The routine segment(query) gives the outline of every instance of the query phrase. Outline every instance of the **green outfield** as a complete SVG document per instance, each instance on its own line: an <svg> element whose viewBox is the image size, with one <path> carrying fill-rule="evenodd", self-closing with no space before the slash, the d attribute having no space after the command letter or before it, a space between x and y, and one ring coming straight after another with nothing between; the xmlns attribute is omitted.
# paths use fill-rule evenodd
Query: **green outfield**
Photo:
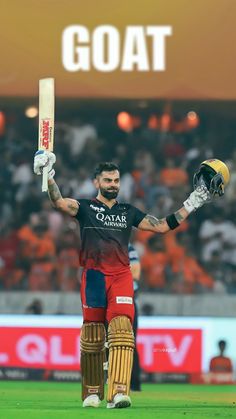
<svg viewBox="0 0 236 419"><path fill-rule="evenodd" d="M90 408L82 408L80 398L80 385L75 383L22 382L6 382L2 381L0 384L0 419L10 419L14 418L21 419L56 419L60 418L71 419L84 417L94 419L100 418L105 419L109 419L115 417L133 419L142 419L157 418L164 419L193 418L197 419L212 418L236 418L236 386L218 386L178 384L144 384L142 392L131 393L133 405L130 409L114 409L110 410L106 409L105 401L98 409Z"/></svg>

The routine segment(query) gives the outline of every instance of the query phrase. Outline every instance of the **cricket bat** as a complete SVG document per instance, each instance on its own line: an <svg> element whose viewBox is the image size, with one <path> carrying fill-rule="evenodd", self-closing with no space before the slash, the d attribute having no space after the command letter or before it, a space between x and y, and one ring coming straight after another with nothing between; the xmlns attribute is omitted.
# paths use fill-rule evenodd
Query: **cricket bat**
<svg viewBox="0 0 236 419"><path fill-rule="evenodd" d="M54 82L54 78L45 78L39 80L39 124L38 147L39 150L44 150L53 151L54 135L54 115L55 101ZM46 165L43 169L42 178L42 192L47 192L48 188L48 169Z"/></svg>

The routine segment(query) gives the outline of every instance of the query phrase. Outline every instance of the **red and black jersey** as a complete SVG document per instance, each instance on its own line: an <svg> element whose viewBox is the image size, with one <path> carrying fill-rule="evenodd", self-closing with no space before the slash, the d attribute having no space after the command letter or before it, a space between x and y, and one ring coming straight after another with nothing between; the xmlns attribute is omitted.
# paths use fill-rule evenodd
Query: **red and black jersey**
<svg viewBox="0 0 236 419"><path fill-rule="evenodd" d="M113 274L117 272L121 272L129 267L128 245L132 227L137 227L146 215L146 214L130 204L116 202L111 208L97 199L79 199L79 210L76 217L79 222L82 242L80 254L80 262L82 266L88 269L96 269L101 271L106 274Z"/></svg>

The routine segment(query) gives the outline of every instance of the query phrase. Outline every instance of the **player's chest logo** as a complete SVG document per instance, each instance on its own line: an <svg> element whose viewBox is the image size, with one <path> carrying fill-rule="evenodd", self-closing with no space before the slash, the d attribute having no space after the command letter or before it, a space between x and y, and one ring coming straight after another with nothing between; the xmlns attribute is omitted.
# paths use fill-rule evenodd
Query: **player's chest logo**
<svg viewBox="0 0 236 419"><path fill-rule="evenodd" d="M111 214L101 213L101 212L96 214L96 219L100 221L104 226L109 227L113 227L126 228L127 226L127 219L126 215L118 214Z"/></svg>

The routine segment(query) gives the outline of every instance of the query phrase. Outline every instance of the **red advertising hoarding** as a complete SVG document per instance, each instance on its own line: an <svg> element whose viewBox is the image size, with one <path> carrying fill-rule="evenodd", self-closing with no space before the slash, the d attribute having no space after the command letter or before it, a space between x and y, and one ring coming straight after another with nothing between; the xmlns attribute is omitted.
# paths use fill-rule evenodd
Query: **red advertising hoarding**
<svg viewBox="0 0 236 419"><path fill-rule="evenodd" d="M0 366L7 367L38 368L54 370L80 370L80 328L36 327L0 327L1 340L0 343ZM169 328L157 329L153 329L140 328L137 338L138 347L142 369L147 372L188 373L196 373L201 372L202 358L202 331L199 329L173 329Z"/></svg>

